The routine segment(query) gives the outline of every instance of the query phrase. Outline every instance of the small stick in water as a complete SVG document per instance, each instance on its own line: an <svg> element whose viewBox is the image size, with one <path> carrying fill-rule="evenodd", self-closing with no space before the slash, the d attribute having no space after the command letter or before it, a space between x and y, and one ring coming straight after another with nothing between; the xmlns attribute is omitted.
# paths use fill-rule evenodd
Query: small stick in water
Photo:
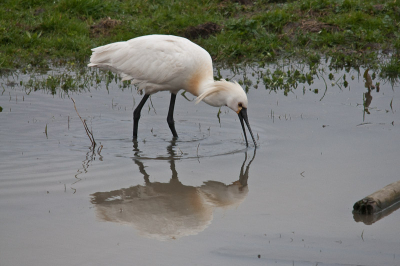
<svg viewBox="0 0 400 266"><path fill-rule="evenodd" d="M86 120L83 120L79 114L76 107L76 104L73 98L70 99L73 101L74 105L74 107L78 115L84 126L84 128L92 144L92 147L95 147L96 145L96 143L94 139L93 134L88 128L87 123L86 125Z"/></svg>

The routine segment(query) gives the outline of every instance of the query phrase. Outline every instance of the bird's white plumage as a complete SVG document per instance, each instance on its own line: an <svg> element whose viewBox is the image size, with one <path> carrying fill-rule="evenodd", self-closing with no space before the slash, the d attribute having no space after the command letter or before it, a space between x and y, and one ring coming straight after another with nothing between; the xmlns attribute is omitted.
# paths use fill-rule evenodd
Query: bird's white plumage
<svg viewBox="0 0 400 266"><path fill-rule="evenodd" d="M212 72L208 71L212 66L212 61L210 55L204 49L184 38L166 35L149 35L135 38L125 42L119 42L95 48L94 47L89 66L96 67L112 71L120 74L124 80L131 80L133 84L138 84L140 90L144 90L146 94L152 94L158 91L165 90L176 92L183 89L197 95L197 88L190 88L189 85L200 71L201 73L201 79L207 82L213 81Z"/></svg>
<svg viewBox="0 0 400 266"><path fill-rule="evenodd" d="M174 137L178 137L174 125L173 114L176 96L178 90L185 90L198 97L196 103L203 101L212 106L227 106L238 113L247 145L248 144L243 121L245 122L250 132L255 146L256 143L248 122L247 113L247 107L248 103L246 94L238 83L222 80L214 82L212 60L210 54L201 47L185 38L169 35L149 35L132 39L125 42L117 42L92 49L93 52L88 66L112 71L121 75L124 80L130 80L134 84L138 85L140 91L144 90L145 95L135 110L133 116L134 123L133 138L137 139L137 130L142 108L150 95L159 91L171 91L170 106L167 119L168 124Z"/></svg>
<svg viewBox="0 0 400 266"><path fill-rule="evenodd" d="M247 109L247 96L239 84L225 81L226 80L214 81L213 76L212 59L208 52L199 46L184 38L170 35L149 35L132 39L125 42L118 42L99 47L92 49L93 53L91 57L89 66L112 71L121 75L124 80L130 80L147 94L151 94L161 91L169 91L176 93L180 90L185 90L198 97L198 102L202 100L213 106L227 106L237 112L239 102Z"/></svg>

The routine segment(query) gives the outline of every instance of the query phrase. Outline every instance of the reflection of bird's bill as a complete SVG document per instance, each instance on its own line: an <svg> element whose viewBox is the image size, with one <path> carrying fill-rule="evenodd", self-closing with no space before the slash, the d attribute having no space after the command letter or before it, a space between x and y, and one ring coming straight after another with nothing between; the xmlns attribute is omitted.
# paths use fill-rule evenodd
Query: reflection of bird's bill
<svg viewBox="0 0 400 266"><path fill-rule="evenodd" d="M247 108L242 108L238 114L242 128L243 130L246 143L246 146L248 146L247 136L246 134L244 125L243 121L243 119L246 124L249 131L253 140L255 146L257 146L256 142L251 129L248 119L247 112Z"/></svg>

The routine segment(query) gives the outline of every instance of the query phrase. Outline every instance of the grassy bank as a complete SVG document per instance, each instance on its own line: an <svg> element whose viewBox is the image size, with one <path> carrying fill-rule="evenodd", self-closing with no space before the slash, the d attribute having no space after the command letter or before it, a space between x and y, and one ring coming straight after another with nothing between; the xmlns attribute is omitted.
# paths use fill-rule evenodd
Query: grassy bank
<svg viewBox="0 0 400 266"><path fill-rule="evenodd" d="M258 1L239 0L235 1L223 0L218 1L126 0L121 1L109 0L3 0L0 9L0 69L47 68L51 64L82 64L87 63L91 48L112 42L127 40L138 36L157 33L184 36L199 44L209 51L215 61L223 63L253 62L258 63L272 62L280 58L296 58L312 64L318 63L321 56L330 57L331 67L358 66L362 65L380 70L387 75L399 76L400 70L400 1L354 0Z"/></svg>

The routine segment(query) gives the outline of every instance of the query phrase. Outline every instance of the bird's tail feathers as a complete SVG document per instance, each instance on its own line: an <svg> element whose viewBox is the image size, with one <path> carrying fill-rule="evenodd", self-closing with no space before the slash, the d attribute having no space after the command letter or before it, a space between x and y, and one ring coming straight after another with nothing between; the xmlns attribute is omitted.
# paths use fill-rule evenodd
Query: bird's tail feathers
<svg viewBox="0 0 400 266"><path fill-rule="evenodd" d="M120 60L125 57L120 53L117 52L126 45L124 42L116 42L118 43L114 43L102 46L92 49L92 54L90 58L90 63L87 65L90 67L96 67L107 70L110 70L114 72L120 73L120 71L114 66L113 61Z"/></svg>

